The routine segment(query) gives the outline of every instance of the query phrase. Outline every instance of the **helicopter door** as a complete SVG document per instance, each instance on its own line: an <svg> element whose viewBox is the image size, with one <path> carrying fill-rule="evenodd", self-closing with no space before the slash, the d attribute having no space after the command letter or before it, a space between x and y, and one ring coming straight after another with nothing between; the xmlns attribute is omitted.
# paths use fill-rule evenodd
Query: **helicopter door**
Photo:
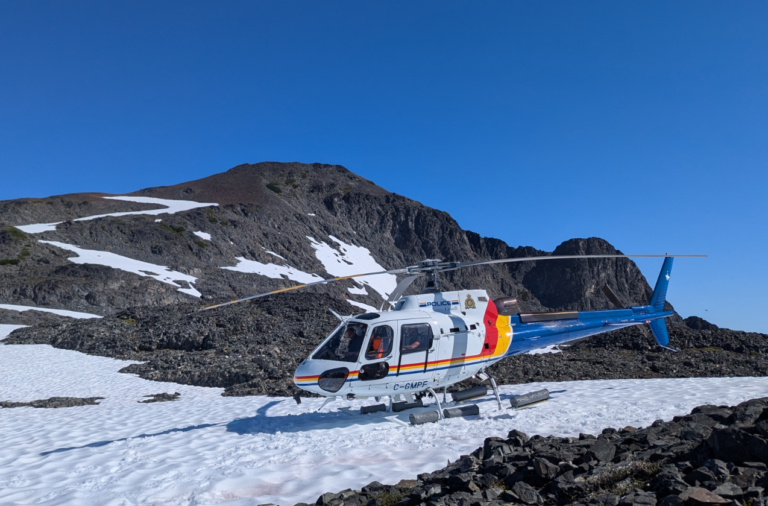
<svg viewBox="0 0 768 506"><path fill-rule="evenodd" d="M439 360L442 364L446 364L441 366L443 377L440 384L451 383L464 379L466 375L464 360L470 356L470 343L469 334L464 326L458 327L450 328L450 332L441 338L439 352ZM458 323L454 319L454 325Z"/></svg>
<svg viewBox="0 0 768 506"><path fill-rule="evenodd" d="M396 374L398 384L403 382L407 385L416 385L408 389L413 388L417 391L431 385L430 381L434 373L434 367L430 369L429 364L436 361L437 356L433 331L431 326L427 321L418 323L401 323L400 328L400 346Z"/></svg>
<svg viewBox="0 0 768 506"><path fill-rule="evenodd" d="M362 355L358 378L362 383L366 383L371 386L386 383L389 372L392 367L395 335L392 325L380 325L374 327L368 340L365 349L365 353Z"/></svg>

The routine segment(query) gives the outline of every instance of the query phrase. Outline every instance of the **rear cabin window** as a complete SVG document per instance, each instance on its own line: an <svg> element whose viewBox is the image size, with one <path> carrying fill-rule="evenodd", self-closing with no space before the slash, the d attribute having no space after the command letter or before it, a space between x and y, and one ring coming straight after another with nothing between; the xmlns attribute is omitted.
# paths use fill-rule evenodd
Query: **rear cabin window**
<svg viewBox="0 0 768 506"><path fill-rule="evenodd" d="M433 335L431 327L428 323L420 323L418 324L409 324L403 325L401 329L402 333L401 338L401 352L405 354L425 351L431 347Z"/></svg>
<svg viewBox="0 0 768 506"><path fill-rule="evenodd" d="M365 358L367 360L374 360L386 357L391 353L394 339L394 331L389 325L383 325L374 328L372 332L368 347L366 351Z"/></svg>

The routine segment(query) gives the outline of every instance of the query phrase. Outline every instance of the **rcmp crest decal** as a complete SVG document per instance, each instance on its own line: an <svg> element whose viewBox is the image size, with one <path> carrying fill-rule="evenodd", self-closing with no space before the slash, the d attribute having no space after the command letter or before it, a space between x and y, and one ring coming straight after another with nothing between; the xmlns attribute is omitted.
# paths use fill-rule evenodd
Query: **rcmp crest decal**
<svg viewBox="0 0 768 506"><path fill-rule="evenodd" d="M474 300L473 300L471 295L468 294L466 299L465 302L465 309L476 309L476 305Z"/></svg>

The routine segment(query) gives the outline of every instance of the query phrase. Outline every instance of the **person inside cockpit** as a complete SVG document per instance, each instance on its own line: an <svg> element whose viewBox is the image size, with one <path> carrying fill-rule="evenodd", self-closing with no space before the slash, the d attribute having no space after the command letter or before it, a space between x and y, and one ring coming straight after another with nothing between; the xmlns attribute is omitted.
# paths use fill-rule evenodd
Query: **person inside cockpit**
<svg viewBox="0 0 768 506"><path fill-rule="evenodd" d="M344 358L345 361L355 361L362 347L364 336L364 328L362 333L357 331L353 326L348 326L345 333L345 339L348 343L347 351Z"/></svg>

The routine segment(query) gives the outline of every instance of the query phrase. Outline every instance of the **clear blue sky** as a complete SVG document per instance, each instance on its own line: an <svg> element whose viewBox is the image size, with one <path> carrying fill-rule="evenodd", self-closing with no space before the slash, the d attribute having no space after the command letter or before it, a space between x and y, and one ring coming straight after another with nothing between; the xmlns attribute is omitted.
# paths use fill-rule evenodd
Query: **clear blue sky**
<svg viewBox="0 0 768 506"><path fill-rule="evenodd" d="M463 227L510 243L550 250L567 238L600 236L627 253L706 253L710 259L677 260L669 298L683 316L695 314L729 328L768 332L768 268L766 264L768 208L768 3L762 1L526 2L370 2L16 1L0 2L0 200L87 191L119 193L203 177L244 162L293 161L341 164L388 189L450 213ZM639 263L653 284L660 260Z"/></svg>

